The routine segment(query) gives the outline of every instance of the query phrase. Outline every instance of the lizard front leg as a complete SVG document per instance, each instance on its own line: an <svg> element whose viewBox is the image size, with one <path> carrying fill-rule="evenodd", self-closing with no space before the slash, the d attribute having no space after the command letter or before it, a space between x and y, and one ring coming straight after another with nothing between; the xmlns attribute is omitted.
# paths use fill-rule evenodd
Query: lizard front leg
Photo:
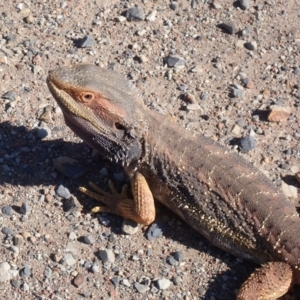
<svg viewBox="0 0 300 300"><path fill-rule="evenodd" d="M133 196L134 200L127 197L127 186L124 186L120 195L116 190L112 182L110 180L109 184L112 194L105 192L92 183L90 183L91 188L96 192L94 192L82 187L79 188L80 191L94 199L103 203L107 206L103 207L97 207L92 210L92 212L108 212L119 215L127 219L130 219L140 224L147 225L151 224L155 218L155 209L153 196L145 178L141 173L137 172L131 177L131 184Z"/></svg>

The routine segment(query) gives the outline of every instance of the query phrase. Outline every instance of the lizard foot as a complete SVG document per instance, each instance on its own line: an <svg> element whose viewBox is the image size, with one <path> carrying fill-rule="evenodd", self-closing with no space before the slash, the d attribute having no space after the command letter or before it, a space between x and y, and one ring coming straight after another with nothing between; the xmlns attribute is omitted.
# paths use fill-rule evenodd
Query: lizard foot
<svg viewBox="0 0 300 300"><path fill-rule="evenodd" d="M101 189L95 184L93 182L89 182L89 184L92 190L87 189L84 187L79 187L79 191L80 191L90 197L106 205L107 206L97 206L93 208L92 208L91 212L96 213L102 212L106 212L110 213L117 214L116 209L117 202L122 201L122 200L127 198L128 186L126 185L123 186L121 193L118 193L112 181L110 180L109 179L108 183L111 193L105 191Z"/></svg>
<svg viewBox="0 0 300 300"><path fill-rule="evenodd" d="M286 293L290 289L293 284L293 271L290 265L286 263L282 262L272 262L267 264L266 264L255 270L253 274L248 278L239 291L237 296L237 300L273 300L277 299Z"/></svg>
<svg viewBox="0 0 300 300"><path fill-rule="evenodd" d="M99 188L98 186L93 183L89 183L93 191L87 189L83 187L80 187L79 190L90 197L107 205L93 208L91 212L107 212L115 214L120 215L125 218L130 219L140 224L149 225L154 221L155 217L155 213L154 200L145 178L140 173L136 173L131 180L132 191L133 193L134 199L130 199L127 194L128 190L128 186L124 185L121 193L118 193L113 184L112 181L108 181L111 192L112 193L108 193Z"/></svg>

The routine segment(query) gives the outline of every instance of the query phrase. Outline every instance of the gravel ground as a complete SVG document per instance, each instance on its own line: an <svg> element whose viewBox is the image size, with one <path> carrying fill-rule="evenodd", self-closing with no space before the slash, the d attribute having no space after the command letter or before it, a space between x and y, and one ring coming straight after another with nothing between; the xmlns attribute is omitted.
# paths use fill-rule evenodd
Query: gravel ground
<svg viewBox="0 0 300 300"><path fill-rule="evenodd" d="M216 248L164 207L157 205L158 215L153 227L130 227L136 234L124 234L122 218L108 214L92 215L88 212L96 203L78 192L78 186L85 186L92 180L107 190L107 180L111 178L119 189L127 180L121 167L93 154L91 150L65 126L62 114L46 87L45 80L48 70L72 63L88 62L117 70L133 82L148 107L174 119L189 130L196 131L235 149L260 169L277 185L281 186L297 207L299 186L295 175L299 172L300 150L300 32L299 28L300 2L294 1L256 0L224 1L148 1L86 1L28 0L23 2L13 1L0 1L0 104L0 210L1 237L0 260L0 299L155 299L234 299L236 291L256 266L236 258ZM300 288L296 288L283 299L299 299ZM66 163L71 159L77 160L75 164Z"/></svg>

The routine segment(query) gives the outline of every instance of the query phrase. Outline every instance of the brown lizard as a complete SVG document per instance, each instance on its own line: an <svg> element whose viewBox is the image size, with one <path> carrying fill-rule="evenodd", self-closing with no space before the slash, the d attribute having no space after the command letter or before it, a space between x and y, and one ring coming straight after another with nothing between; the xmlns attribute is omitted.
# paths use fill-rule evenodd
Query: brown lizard
<svg viewBox="0 0 300 300"><path fill-rule="evenodd" d="M128 199L125 190L119 196L112 186L113 196L93 186L96 193L83 189L83 191L106 204L109 211L143 224L150 224L155 218L154 199L158 200L177 214L191 226L202 234L216 246L238 257L256 262L261 265L243 285L237 295L237 299L276 299L287 292L295 284L300 284L300 220L295 208L280 190L276 188L268 178L239 155L209 138L187 131L166 117L148 109L122 76L110 70L105 70L93 65L83 64L60 68L50 72L47 81L49 89L63 111L66 124L82 139L104 156L114 161L122 161L125 171L130 178L134 199Z"/></svg>

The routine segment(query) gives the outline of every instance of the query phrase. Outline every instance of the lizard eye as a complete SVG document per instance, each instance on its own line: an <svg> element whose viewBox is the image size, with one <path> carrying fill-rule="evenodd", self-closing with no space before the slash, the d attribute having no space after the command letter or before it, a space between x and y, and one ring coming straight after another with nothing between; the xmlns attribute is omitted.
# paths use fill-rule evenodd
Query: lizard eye
<svg viewBox="0 0 300 300"><path fill-rule="evenodd" d="M92 102L90 101L94 100L95 97L93 93L89 92L85 92L81 94L80 97L81 101L86 103L88 102Z"/></svg>

